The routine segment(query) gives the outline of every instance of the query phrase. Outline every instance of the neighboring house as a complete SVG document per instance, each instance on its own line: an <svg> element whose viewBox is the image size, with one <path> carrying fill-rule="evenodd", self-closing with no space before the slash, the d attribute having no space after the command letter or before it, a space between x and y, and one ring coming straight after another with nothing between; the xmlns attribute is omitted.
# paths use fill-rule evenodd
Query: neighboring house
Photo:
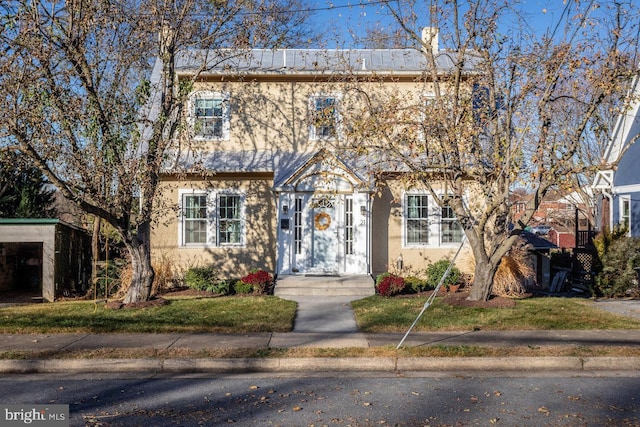
<svg viewBox="0 0 640 427"><path fill-rule="evenodd" d="M630 107L618 117L612 136L606 148L603 160L603 167L596 175L592 188L599 193L597 207L597 225L602 230L611 230L617 226L627 228L629 236L640 237L640 169L637 164L640 157L640 144L636 143L640 133L640 79L636 77L633 81L628 97L631 101Z"/></svg>
<svg viewBox="0 0 640 427"><path fill-rule="evenodd" d="M398 179L389 178L384 188L375 185L372 167L367 161L335 151L333 146L343 135L342 123L353 101L343 77L356 78L359 90L375 92L382 85L393 88L399 94L406 92L422 95L432 93L433 86L426 76L427 62L423 53L410 49L368 50L264 50L256 49L217 64L203 73L194 86L185 109L192 136L185 144L199 148L179 159L182 166L198 165L205 170L192 173L173 173L168 168L162 177L160 193L168 204L178 205L177 213L169 209L159 219L152 235L153 257L167 257L185 267L195 265L214 265L226 276L237 277L255 268L263 268L281 275L309 274L364 275L381 273L402 262L404 267L423 268L430 262L452 254L461 244L463 233L451 209L438 207L430 194L418 188L404 188ZM195 53L178 61L177 68L183 76L190 76L200 64ZM454 68L451 57L434 45L439 71L445 73Z"/></svg>
<svg viewBox="0 0 640 427"><path fill-rule="evenodd" d="M534 214L527 229L534 234L544 237L559 247L567 249L575 248L581 240L576 241L576 233L580 234L590 229L587 211L593 209L579 191L566 194L557 192L547 194ZM524 213L527 201L530 196L522 191L512 195L512 203L513 218L516 223ZM585 193L591 194L586 190Z"/></svg>

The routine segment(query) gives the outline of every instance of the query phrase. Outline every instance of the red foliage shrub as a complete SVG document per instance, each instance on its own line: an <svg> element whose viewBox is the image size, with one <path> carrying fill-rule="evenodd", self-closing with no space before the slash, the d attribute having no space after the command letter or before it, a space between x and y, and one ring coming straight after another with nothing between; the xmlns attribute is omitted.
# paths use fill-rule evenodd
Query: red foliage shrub
<svg viewBox="0 0 640 427"><path fill-rule="evenodd" d="M273 282L273 276L266 271L262 270L256 270L241 278L241 282L249 285L253 285L253 289L254 293L265 294L269 291Z"/></svg>
<svg viewBox="0 0 640 427"><path fill-rule="evenodd" d="M404 290L405 286L404 278L388 273L386 273L379 276L376 285L376 290L378 294L382 296L389 297L400 293Z"/></svg>

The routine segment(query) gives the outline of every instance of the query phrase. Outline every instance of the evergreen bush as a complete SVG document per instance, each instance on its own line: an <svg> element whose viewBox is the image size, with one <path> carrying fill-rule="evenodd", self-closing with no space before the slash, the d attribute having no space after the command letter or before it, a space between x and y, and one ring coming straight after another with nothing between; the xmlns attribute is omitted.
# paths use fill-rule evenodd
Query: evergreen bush
<svg viewBox="0 0 640 427"><path fill-rule="evenodd" d="M185 274L184 279L186 286L192 289L220 294L228 294L230 290L230 287L228 282L219 279L217 270L211 267L191 267Z"/></svg>
<svg viewBox="0 0 640 427"><path fill-rule="evenodd" d="M426 281L428 286L433 290L438 285L444 274L449 267L451 261L447 259L442 259L429 265L426 270L427 279ZM451 285L458 283L461 273L459 269L454 265L453 265L443 284L447 288Z"/></svg>
<svg viewBox="0 0 640 427"><path fill-rule="evenodd" d="M606 250L601 256L602 269L597 275L593 290L595 294L607 297L627 297L631 296L635 297L640 296L640 289L638 281L638 273L634 268L640 268L640 238L628 237L621 237L611 241Z"/></svg>

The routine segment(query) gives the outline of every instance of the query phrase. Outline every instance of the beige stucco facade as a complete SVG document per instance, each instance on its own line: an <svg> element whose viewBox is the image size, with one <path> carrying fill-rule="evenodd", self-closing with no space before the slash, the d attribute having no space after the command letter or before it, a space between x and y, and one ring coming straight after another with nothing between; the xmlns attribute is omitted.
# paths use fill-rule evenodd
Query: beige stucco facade
<svg viewBox="0 0 640 427"><path fill-rule="evenodd" d="M234 277L246 274L249 270L257 268L274 271L276 259L276 221L275 198L271 190L273 183L272 175L263 174L240 174L213 176L204 180L200 179L192 180L166 175L160 186L160 195L167 203L153 230L152 238L154 258L170 259L174 266L184 269L195 266L207 266L212 265L219 269L223 275ZM181 230L180 195L197 193L212 194L216 192L230 192L244 196L243 217L243 240L237 244L221 245L214 242L203 244L184 245L179 235Z"/></svg>
<svg viewBox="0 0 640 427"><path fill-rule="evenodd" d="M343 75L321 71L280 69L233 75L222 71L203 75L193 86L185 110L185 131L176 142L182 152L196 153L205 178L168 173L163 176L160 194L164 207L153 230L152 247L154 257L168 257L182 267L212 265L220 269L223 275L238 277L255 268L263 268L280 275L311 274L351 274L374 275L399 267L399 257L405 272L419 273L430 262L453 255L460 245L461 235L447 241L441 238L438 208L425 190L405 188L399 179L375 180L373 165L356 161L340 149L347 124L365 103L394 98L409 104L419 104L434 89L419 70L409 73L366 73ZM200 134L198 108L207 101L216 106L217 122L211 124L214 136ZM415 219L407 220L409 199L422 202L420 242L407 235L419 222ZM331 103L331 127L313 120L318 98ZM241 217L233 226L235 235L224 234L231 201ZM425 197L411 199L416 194ZM185 79L191 75L184 70Z"/></svg>

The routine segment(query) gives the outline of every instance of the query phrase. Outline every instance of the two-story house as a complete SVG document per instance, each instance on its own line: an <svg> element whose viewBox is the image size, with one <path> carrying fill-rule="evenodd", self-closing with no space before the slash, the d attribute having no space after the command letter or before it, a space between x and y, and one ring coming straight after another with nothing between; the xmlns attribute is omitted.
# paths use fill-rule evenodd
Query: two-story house
<svg viewBox="0 0 640 427"><path fill-rule="evenodd" d="M392 178L382 187L375 180L371 161L336 149L345 131L343 126L354 104L361 100L353 93L391 91L397 95L407 94L428 96L433 90L424 53L414 49L359 50L255 49L209 67L191 89L184 121L190 129L189 141L182 146L181 166L194 166L194 173L179 174L167 169L161 181L161 196L179 209L165 211L154 230L152 248L155 257L164 256L185 267L196 265L215 265L225 275L237 277L255 268L263 268L281 276L302 274L367 275L382 273L399 262L418 269L455 251L462 241L463 233L450 208L437 206L430 194L418 188L407 188ZM189 76L201 65L193 55L182 57L177 66L182 76ZM439 73L445 73L455 67L452 58L434 46Z"/></svg>
<svg viewBox="0 0 640 427"><path fill-rule="evenodd" d="M640 237L640 171L637 166L640 155L640 145L637 140L640 136L640 78L636 77L633 81L627 97L630 102L629 108L620 114L616 121L612 136L607 145L602 162L601 170L597 173L592 187L598 195L598 216L597 220L600 230L611 230L617 226L625 228L629 236Z"/></svg>

